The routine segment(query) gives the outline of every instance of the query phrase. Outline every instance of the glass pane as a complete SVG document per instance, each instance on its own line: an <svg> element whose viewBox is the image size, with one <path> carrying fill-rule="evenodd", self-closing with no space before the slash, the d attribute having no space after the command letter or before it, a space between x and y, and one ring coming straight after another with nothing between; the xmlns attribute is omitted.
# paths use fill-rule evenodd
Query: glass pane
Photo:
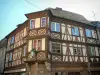
<svg viewBox="0 0 100 75"><path fill-rule="evenodd" d="M10 44L13 44L14 42L14 36L13 36L10 42Z"/></svg>
<svg viewBox="0 0 100 75"><path fill-rule="evenodd" d="M41 50L41 40L38 40L38 50Z"/></svg>
<svg viewBox="0 0 100 75"><path fill-rule="evenodd" d="M90 29L86 29L86 35L87 37L91 37L92 35L92 33Z"/></svg>
<svg viewBox="0 0 100 75"><path fill-rule="evenodd" d="M46 18L42 18L42 20L41 27L45 27L46 25Z"/></svg>
<svg viewBox="0 0 100 75"><path fill-rule="evenodd" d="M60 23L56 23L56 31L59 32L60 32Z"/></svg>
<svg viewBox="0 0 100 75"><path fill-rule="evenodd" d="M79 31L77 27L72 27L72 35L76 35L79 36Z"/></svg>
<svg viewBox="0 0 100 75"><path fill-rule="evenodd" d="M51 30L54 31L55 31L55 23L53 22L51 22Z"/></svg>
<svg viewBox="0 0 100 75"><path fill-rule="evenodd" d="M30 20L30 29L31 29L35 28L35 20Z"/></svg>

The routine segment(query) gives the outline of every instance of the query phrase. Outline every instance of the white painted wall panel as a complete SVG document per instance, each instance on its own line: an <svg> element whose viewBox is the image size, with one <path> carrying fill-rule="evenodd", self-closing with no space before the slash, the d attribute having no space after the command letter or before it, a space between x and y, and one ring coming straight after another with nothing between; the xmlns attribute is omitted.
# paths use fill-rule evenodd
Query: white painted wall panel
<svg viewBox="0 0 100 75"><path fill-rule="evenodd" d="M35 21L35 28L40 28L40 18L36 18Z"/></svg>

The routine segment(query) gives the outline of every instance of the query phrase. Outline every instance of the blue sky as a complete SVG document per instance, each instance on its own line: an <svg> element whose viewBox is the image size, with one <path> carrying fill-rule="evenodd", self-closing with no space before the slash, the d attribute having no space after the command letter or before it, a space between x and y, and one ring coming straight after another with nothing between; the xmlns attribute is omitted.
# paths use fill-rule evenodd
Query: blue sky
<svg viewBox="0 0 100 75"><path fill-rule="evenodd" d="M93 12L95 13L95 17L97 21L98 19L100 22L100 13L99 15L100 11L99 7L100 3L100 0L73 0L75 1L71 0L26 0L32 3L38 7L37 9L35 6L34 6L30 4L24 0L0 0L0 40L2 39L13 30L15 29L17 25L23 22L27 19L24 14L32 12L39 11L45 9L49 7L54 7L52 8L58 7L63 8L65 10L73 12L80 14L84 16L89 20L95 20L93 16Z"/></svg>

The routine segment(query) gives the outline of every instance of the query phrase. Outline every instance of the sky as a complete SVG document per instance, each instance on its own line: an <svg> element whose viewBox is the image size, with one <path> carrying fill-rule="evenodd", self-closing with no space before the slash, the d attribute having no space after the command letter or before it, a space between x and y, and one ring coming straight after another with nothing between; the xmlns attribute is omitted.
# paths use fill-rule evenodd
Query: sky
<svg viewBox="0 0 100 75"><path fill-rule="evenodd" d="M55 8L58 7L63 8L61 9L69 11L83 15L86 19L93 21L100 21L100 0L0 0L0 40L2 39L8 34L15 29L18 24L23 23L26 19L27 21L27 19L24 14L33 12L43 10L49 7Z"/></svg>

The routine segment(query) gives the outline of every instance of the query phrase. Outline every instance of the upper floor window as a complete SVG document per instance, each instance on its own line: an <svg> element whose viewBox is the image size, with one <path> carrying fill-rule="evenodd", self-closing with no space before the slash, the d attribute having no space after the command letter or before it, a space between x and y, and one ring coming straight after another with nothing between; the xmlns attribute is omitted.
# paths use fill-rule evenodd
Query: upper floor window
<svg viewBox="0 0 100 75"><path fill-rule="evenodd" d="M56 42L53 42L51 43L52 47L52 52L55 53L61 53L61 44Z"/></svg>
<svg viewBox="0 0 100 75"><path fill-rule="evenodd" d="M36 20L32 19L30 21L30 29L36 28L35 27L35 21Z"/></svg>
<svg viewBox="0 0 100 75"><path fill-rule="evenodd" d="M14 35L11 39L10 44L14 44Z"/></svg>
<svg viewBox="0 0 100 75"><path fill-rule="evenodd" d="M41 50L41 46L42 40L40 39L36 39L38 40L33 40L33 48L36 50Z"/></svg>
<svg viewBox="0 0 100 75"><path fill-rule="evenodd" d="M92 31L89 29L84 30L86 31L86 37L92 37Z"/></svg>
<svg viewBox="0 0 100 75"><path fill-rule="evenodd" d="M72 27L72 35L74 35L79 36L79 32L78 27Z"/></svg>
<svg viewBox="0 0 100 75"><path fill-rule="evenodd" d="M51 23L51 30L53 31L60 32L60 23L52 22Z"/></svg>
<svg viewBox="0 0 100 75"><path fill-rule="evenodd" d="M46 25L46 17L42 17L44 18L41 18L41 27L45 27Z"/></svg>

